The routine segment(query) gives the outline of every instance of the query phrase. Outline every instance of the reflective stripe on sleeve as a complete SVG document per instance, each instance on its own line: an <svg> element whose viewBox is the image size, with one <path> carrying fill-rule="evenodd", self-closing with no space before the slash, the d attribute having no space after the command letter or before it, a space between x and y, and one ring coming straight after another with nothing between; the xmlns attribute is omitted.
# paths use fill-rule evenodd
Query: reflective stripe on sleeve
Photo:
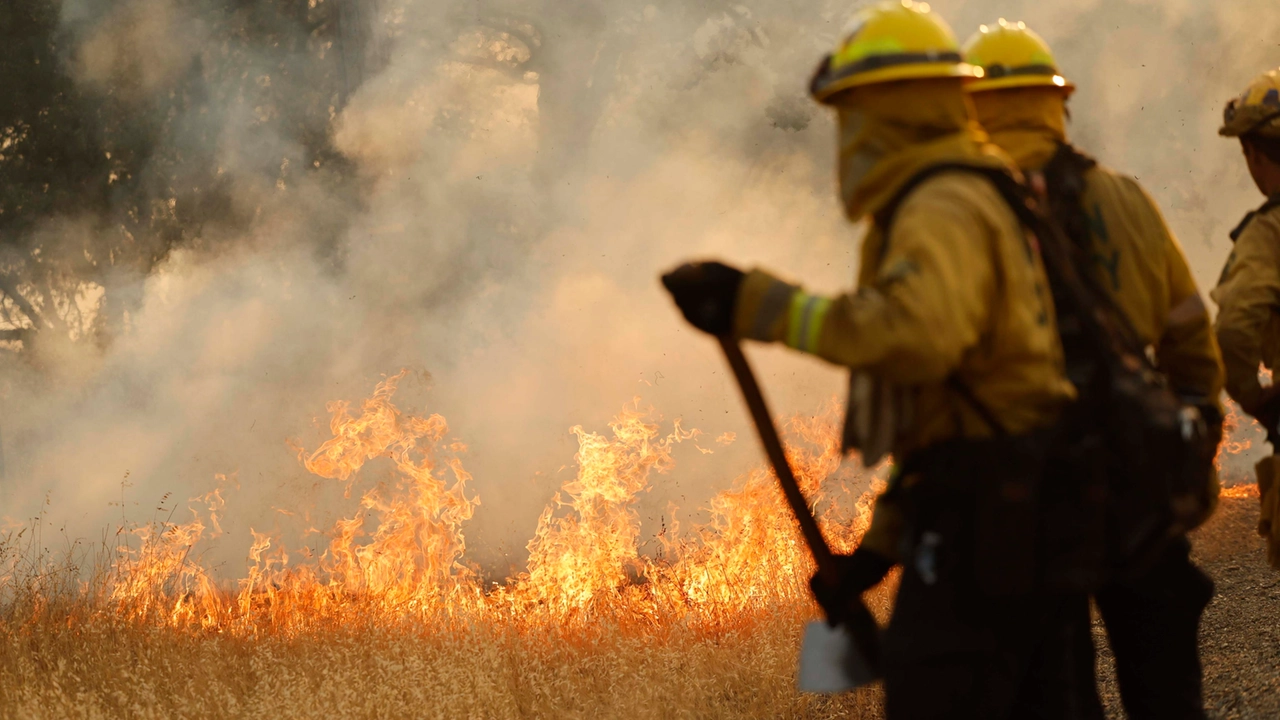
<svg viewBox="0 0 1280 720"><path fill-rule="evenodd" d="M786 341L787 345L802 352L815 353L825 317L831 303L829 299L797 291L791 299L788 335Z"/></svg>

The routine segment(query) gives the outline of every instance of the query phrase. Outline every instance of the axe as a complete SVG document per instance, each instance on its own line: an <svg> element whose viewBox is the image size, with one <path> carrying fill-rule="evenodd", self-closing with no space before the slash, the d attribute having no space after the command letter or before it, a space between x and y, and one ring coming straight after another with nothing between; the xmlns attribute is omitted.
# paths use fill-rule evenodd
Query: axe
<svg viewBox="0 0 1280 720"><path fill-rule="evenodd" d="M845 598L842 605L830 607L821 602L827 622L812 622L807 626L802 646L798 684L803 692L841 692L868 684L880 676L879 626L859 596ZM765 450L817 567L818 581L837 589L841 583L841 571L787 460L777 431L755 376L737 340L719 335L718 340L739 385Z"/></svg>

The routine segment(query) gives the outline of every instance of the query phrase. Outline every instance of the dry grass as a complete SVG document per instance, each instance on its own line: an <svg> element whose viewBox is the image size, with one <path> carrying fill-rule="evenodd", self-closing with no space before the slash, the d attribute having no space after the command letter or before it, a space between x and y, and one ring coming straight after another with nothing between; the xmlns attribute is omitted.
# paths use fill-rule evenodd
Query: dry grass
<svg viewBox="0 0 1280 720"><path fill-rule="evenodd" d="M770 476L754 471L712 502L715 521L670 561L631 562L648 582L618 586L620 559L599 551L610 516L579 502L567 522L540 522L544 568L597 568L590 581L566 590L575 573L528 574L485 596L470 574L448 577L434 588L454 588L453 601L403 588L419 588L411 571L380 586L278 568L237 589L196 583L207 575L191 559L195 525L164 525L140 534L152 542L126 552L105 543L95 551L76 547L53 559L30 534L0 543L0 718L446 717L451 718L879 718L884 714L878 688L833 698L798 694L794 677L802 624L814 614L801 578L809 571ZM1220 593L1205 619L1206 694L1214 717L1274 717L1274 640L1264 630L1279 597L1253 533L1257 501L1228 491L1218 516L1196 535L1197 554L1219 581ZM793 458L814 492L836 472L834 445ZM1111 717L1120 716L1104 646L1101 679ZM857 542L858 522L830 525L842 550ZM891 582L871 603L884 621L893 589ZM639 466L637 450L617 455L623 469Z"/></svg>
<svg viewBox="0 0 1280 720"><path fill-rule="evenodd" d="M387 622L384 615L347 613L344 621L320 622L308 629L288 633L204 630L123 619L105 594L70 581L76 568L68 564L0 582L8 594L0 607L0 718L232 718L236 717L659 718L880 718L883 713L878 689L834 698L801 695L793 688L799 633L812 608L796 601L734 617L721 629L671 621L647 628L614 622L587 623L580 632L545 622L442 625L420 621ZM1255 534L1257 499L1227 497L1215 518L1196 534L1197 557L1219 582L1219 595L1209 609L1203 631L1207 702L1213 718L1273 718L1277 681L1274 636L1266 620L1279 598ZM1121 717L1101 628L1097 628L1101 653L1100 674L1110 717ZM873 598L883 621L892 587Z"/></svg>
<svg viewBox="0 0 1280 720"><path fill-rule="evenodd" d="M5 604L0 615L0 718L406 717L491 718L526 717L718 718L723 717L882 718L878 690L835 698L798 695L793 688L799 629L809 609L797 606L739 619L737 626L717 634L677 625L656 636L612 632L605 625L575 644L554 630L525 634L486 627L439 632L423 626L337 625L287 637L198 632L125 621L93 609L94 601L63 585L71 601L35 606L31 598ZM1218 596L1208 609L1202 631L1206 702L1210 718L1276 718L1280 674L1273 623L1280 606L1280 594L1255 530L1258 512L1256 498L1227 496L1215 517L1194 536L1197 559L1218 581ZM1103 634L1098 626L1099 672L1109 717L1122 718ZM876 598L882 620L890 593Z"/></svg>
<svg viewBox="0 0 1280 720"><path fill-rule="evenodd" d="M391 402L399 375L382 382L356 415L335 404L332 439L301 459L309 471L354 488L352 513L328 530L329 548L317 557L288 555L284 537L254 532L246 573L238 579L220 577L200 563L201 549L220 533L224 486L189 501L190 520L124 526L93 548L74 546L50 558L35 526L0 543L0 717L42 718L417 717L480 718L778 718L879 717L881 699L875 690L836 699L801 695L794 688L802 624L816 613L804 582L812 568L772 475L753 469L710 500L707 524L661 539L660 556L641 555L635 497L674 464L670 448L697 435L676 425L667 435L638 408L624 408L605 435L578 430L577 475L539 518L526 571L499 587L488 586L465 560L463 527L476 503L442 417L402 414ZM846 553L856 545L867 521L868 488L873 474L843 464L834 411L791 421L791 460L806 493L817 501L832 544ZM362 480L360 468L374 458L393 464L399 480L389 485ZM876 609L887 615L887 594Z"/></svg>
<svg viewBox="0 0 1280 720"><path fill-rule="evenodd" d="M463 627L444 632L410 624L339 627L288 638L269 635L253 638L151 626L123 620L83 605L45 608L23 622L6 621L0 636L0 718L214 718L247 717L632 718L868 718L881 716L879 691L871 690L836 698L800 695L793 687L797 648L806 608L778 608L718 633L670 627L658 637L599 625L580 635L553 629L522 633L507 628Z"/></svg>

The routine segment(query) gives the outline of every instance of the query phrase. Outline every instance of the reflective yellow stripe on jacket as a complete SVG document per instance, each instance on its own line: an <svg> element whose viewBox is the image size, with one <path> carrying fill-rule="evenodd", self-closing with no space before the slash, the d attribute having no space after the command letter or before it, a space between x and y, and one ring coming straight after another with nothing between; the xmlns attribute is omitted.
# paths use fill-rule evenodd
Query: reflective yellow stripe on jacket
<svg viewBox="0 0 1280 720"><path fill-rule="evenodd" d="M989 181L975 174L951 172L937 175L916 188L899 209L888 244L874 228L865 241L858 291L829 297L813 294L758 269L748 273L740 291L734 330L739 337L781 343L899 386L913 388L915 425L905 428L895 451L921 447L959 434L980 435L989 431L946 386L947 377L957 373L1012 433L1048 424L1074 392L1062 374L1061 352L1053 319L1052 299L1038 257L1030 251L1015 217Z"/></svg>

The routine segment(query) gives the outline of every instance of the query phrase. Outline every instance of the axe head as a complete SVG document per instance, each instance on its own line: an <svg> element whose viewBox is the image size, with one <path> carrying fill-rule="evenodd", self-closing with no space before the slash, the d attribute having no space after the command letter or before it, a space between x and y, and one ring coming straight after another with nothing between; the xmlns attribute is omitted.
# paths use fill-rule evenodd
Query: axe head
<svg viewBox="0 0 1280 720"><path fill-rule="evenodd" d="M836 693L848 691L870 684L878 677L871 662L860 650L844 624L832 627L824 621L812 621L807 625L802 644L798 676L798 688L801 692L822 693Z"/></svg>

